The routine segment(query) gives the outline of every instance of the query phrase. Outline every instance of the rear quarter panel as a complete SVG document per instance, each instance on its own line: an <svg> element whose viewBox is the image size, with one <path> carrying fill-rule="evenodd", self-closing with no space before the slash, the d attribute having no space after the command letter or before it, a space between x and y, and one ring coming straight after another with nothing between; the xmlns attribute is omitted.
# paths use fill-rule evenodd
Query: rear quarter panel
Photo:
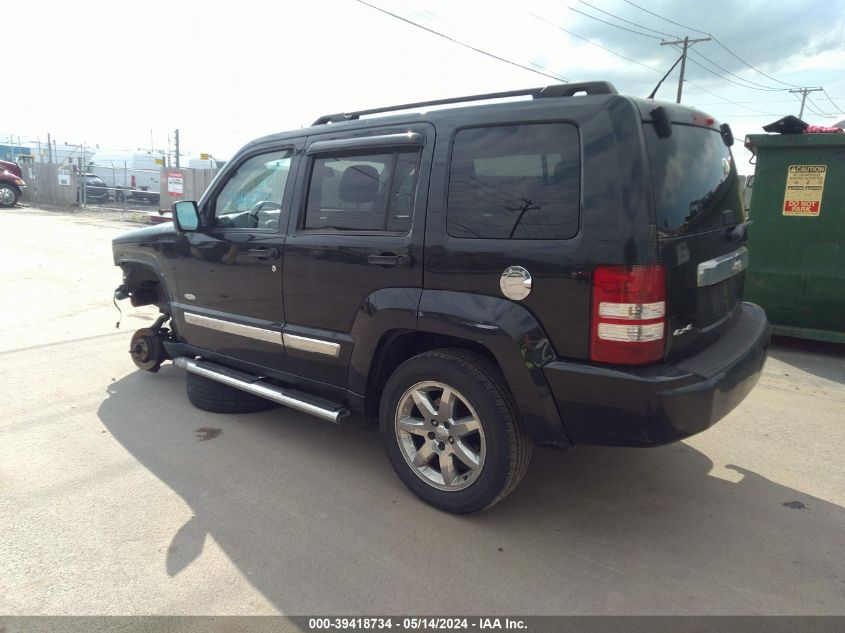
<svg viewBox="0 0 845 633"><path fill-rule="evenodd" d="M458 113L438 125L435 165L448 166L455 134L463 127L516 123L567 122L577 126L580 134L582 160L581 181L581 218L579 231L573 238L564 240L488 239L455 238L448 235L446 226L449 167L433 172L428 211L424 284L426 289L470 293L500 298L499 277L508 266L519 265L528 269L534 280L533 292L520 304L540 322L557 357L588 359L589 348L591 270L597 264L652 263L657 258L651 208L644 170L644 155L638 109L623 96L550 99L548 107L538 108L536 102L513 104L508 109Z"/></svg>

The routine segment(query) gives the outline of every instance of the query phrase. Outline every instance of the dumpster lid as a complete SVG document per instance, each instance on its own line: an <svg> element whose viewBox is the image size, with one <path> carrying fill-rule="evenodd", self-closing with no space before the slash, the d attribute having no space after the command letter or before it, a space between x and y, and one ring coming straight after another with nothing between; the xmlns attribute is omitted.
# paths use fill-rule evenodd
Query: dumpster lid
<svg viewBox="0 0 845 633"><path fill-rule="evenodd" d="M819 134L750 134L745 137L744 146L753 153L757 153L758 148L765 147L775 148L836 146L845 147L845 134L839 133L821 133Z"/></svg>

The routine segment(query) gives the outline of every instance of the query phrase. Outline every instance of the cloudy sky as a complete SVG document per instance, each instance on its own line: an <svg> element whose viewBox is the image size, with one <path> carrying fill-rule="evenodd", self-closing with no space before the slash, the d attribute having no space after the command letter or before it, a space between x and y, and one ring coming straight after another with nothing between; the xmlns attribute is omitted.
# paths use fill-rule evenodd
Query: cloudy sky
<svg viewBox="0 0 845 633"><path fill-rule="evenodd" d="M370 4L512 63L487 56L354 0L311 0L307 2L152 0L128 2L89 0L79 3L24 0L4 4L4 83L8 90L0 108L0 139L45 140L48 131L56 141L116 148L150 148L150 135L156 148L167 148L167 132L179 127L184 151L227 158L252 137L307 125L323 113L435 98L544 85L557 81L541 73L572 81L608 79L621 93L646 96L679 55L673 47L660 45L661 38L713 35L713 41L696 44L689 58L683 101L730 123L739 138L784 115L798 114L799 98L787 91L794 86L824 87L826 92L813 92L803 118L813 124L832 124L845 118L845 1L723 0L692 2L657 0L523 0L516 2L469 0L367 0ZM675 100L678 69L663 84L657 98ZM741 172L751 172L744 151L736 151Z"/></svg>

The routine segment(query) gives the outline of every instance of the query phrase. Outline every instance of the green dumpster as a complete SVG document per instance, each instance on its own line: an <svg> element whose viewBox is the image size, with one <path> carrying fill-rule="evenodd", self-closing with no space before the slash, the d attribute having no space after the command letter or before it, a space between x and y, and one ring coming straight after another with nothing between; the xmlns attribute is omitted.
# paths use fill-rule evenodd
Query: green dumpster
<svg viewBox="0 0 845 633"><path fill-rule="evenodd" d="M756 167L751 200L749 237L750 265L747 273L745 298L765 308L775 334L834 342L845 342L845 134L811 134L771 135L747 135L745 146L756 155Z"/></svg>

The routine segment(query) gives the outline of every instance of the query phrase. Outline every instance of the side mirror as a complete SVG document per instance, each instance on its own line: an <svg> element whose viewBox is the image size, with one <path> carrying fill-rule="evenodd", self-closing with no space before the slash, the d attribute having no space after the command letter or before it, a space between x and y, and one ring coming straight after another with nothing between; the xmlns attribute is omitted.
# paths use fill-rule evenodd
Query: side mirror
<svg viewBox="0 0 845 633"><path fill-rule="evenodd" d="M173 204L173 221L178 231L196 231L199 226L199 213L197 205L195 201L178 201Z"/></svg>

